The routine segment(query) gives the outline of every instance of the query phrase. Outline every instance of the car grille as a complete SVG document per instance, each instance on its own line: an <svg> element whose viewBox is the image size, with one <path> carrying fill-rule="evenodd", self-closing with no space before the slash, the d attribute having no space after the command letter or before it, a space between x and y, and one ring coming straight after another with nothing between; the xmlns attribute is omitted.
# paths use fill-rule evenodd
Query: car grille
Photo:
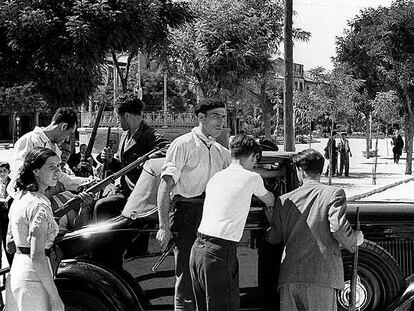
<svg viewBox="0 0 414 311"><path fill-rule="evenodd" d="M414 241L382 241L377 243L386 250L394 257L401 269L405 276L407 277L413 274L414 269L413 265L414 265L413 255L414 251Z"/></svg>

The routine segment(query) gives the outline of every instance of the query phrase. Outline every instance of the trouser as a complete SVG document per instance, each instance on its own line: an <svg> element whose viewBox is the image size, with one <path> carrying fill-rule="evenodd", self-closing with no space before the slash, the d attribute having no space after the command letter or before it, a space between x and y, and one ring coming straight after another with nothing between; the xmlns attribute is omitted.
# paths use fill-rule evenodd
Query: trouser
<svg viewBox="0 0 414 311"><path fill-rule="evenodd" d="M2 244L5 251L5 252L9 266L11 266L13 259L14 255L7 252L6 249L6 241L8 226L9 220L8 216L9 208L13 200L12 199L7 203L0 202L0 231ZM1 265L2 261L0 261ZM1 254L0 257L1 259Z"/></svg>
<svg viewBox="0 0 414 311"><path fill-rule="evenodd" d="M399 160L402 153L402 151L394 147L393 149L394 163L399 163Z"/></svg>
<svg viewBox="0 0 414 311"><path fill-rule="evenodd" d="M337 311L336 302L336 289L328 287L312 284L292 283L285 284L280 287L280 292L281 300L280 307L281 311Z"/></svg>
<svg viewBox="0 0 414 311"><path fill-rule="evenodd" d="M345 176L348 176L349 174L349 153L341 153L340 156L340 165L339 174L343 175L342 174L345 168Z"/></svg>
<svg viewBox="0 0 414 311"><path fill-rule="evenodd" d="M174 300L175 310L195 310L194 302L194 298L189 267L189 260L192 246L196 238L197 230L201 221L202 213L203 200L199 200L199 202L191 202L176 200L171 215L171 231L176 234L174 239L176 246L174 249L176 282L175 285L175 295Z"/></svg>
<svg viewBox="0 0 414 311"><path fill-rule="evenodd" d="M190 259L190 268L192 284L196 303L197 311L237 311L239 308L239 271L236 253L237 246L236 242L208 236L199 233L197 238L192 247Z"/></svg>

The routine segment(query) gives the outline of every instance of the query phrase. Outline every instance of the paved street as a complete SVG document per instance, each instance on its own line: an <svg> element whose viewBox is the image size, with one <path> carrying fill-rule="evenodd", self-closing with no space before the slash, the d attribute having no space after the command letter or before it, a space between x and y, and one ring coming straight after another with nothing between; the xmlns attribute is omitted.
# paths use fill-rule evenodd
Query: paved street
<svg viewBox="0 0 414 311"><path fill-rule="evenodd" d="M393 163L392 147L389 139L380 139L378 143L377 174L376 185L373 185L372 172L374 166L375 158L366 159L361 152L365 150L365 139L349 139L351 151L353 156L350 159L350 177L332 177L332 184L338 186L343 187L349 199L356 199L369 193L379 191L385 188L410 179L414 179L414 175L405 175L405 158L407 154L403 153L399 164ZM397 200L414 201L414 192L410 191L396 190L392 192L392 197L388 190L379 192L375 197L376 200L380 200L383 198L388 200L393 198ZM312 147L324 154L324 149L327 143L327 138L318 140L318 142L312 143ZM309 144L296 144L296 151L300 151L309 148ZM328 179L324 175L321 182L328 183ZM375 147L375 139L372 146ZM328 162L326 160L325 171Z"/></svg>

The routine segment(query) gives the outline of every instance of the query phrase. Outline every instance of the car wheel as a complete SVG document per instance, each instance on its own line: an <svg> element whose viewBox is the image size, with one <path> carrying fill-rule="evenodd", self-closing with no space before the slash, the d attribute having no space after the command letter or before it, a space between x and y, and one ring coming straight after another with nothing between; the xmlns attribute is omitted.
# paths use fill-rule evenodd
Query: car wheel
<svg viewBox="0 0 414 311"><path fill-rule="evenodd" d="M92 293L86 292L81 289L69 289L65 288L59 291L59 292L65 306L65 311L93 311L97 310L104 311L109 311L113 310L112 306L107 304Z"/></svg>
<svg viewBox="0 0 414 311"><path fill-rule="evenodd" d="M358 280L356 294L356 309L361 311L366 310L382 310L405 288L405 282L403 273L395 260L385 249L374 243L366 240L359 248L358 265ZM338 310L345 311L349 309L350 285L350 281L352 276L353 262L353 254L343 249L342 254L344 269L345 288L338 292Z"/></svg>

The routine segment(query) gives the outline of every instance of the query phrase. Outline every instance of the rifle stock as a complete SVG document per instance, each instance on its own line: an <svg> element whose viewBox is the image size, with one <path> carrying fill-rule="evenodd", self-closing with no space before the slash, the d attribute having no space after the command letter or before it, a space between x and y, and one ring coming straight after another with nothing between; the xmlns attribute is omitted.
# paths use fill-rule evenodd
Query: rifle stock
<svg viewBox="0 0 414 311"><path fill-rule="evenodd" d="M157 157L169 147L167 146L161 148L155 148L137 159L128 165L117 172L107 177L96 184L92 186L85 190L85 192L90 192L94 194L104 189L108 185L113 182L120 177L126 174L133 169L144 163L146 160ZM54 211L54 217L61 217L77 206L82 202L79 196L76 196L64 203L61 207Z"/></svg>

